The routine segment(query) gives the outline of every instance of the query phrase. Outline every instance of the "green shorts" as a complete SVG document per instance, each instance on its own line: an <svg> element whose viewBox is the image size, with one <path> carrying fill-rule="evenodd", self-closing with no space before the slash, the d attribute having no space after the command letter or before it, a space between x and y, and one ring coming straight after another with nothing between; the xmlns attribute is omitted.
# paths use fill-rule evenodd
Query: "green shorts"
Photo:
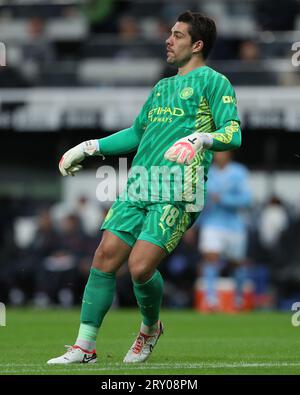
<svg viewBox="0 0 300 395"><path fill-rule="evenodd" d="M105 229L110 231L115 234L131 247L134 245L137 240L145 240L162 248L169 253L175 248L186 231L195 221L199 213L191 212L186 212L184 204L157 203L149 202L151 203L140 202L124 201L117 199L110 209L102 225L101 230Z"/></svg>

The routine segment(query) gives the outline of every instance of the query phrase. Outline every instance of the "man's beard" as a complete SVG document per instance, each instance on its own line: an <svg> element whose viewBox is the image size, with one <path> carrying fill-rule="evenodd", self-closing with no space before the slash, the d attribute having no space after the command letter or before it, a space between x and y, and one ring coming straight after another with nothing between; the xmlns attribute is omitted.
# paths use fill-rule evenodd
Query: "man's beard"
<svg viewBox="0 0 300 395"><path fill-rule="evenodd" d="M177 67L179 68L184 66L184 65L190 61L191 57L191 56L185 58L180 60L172 58L171 59L167 58L167 63L172 66Z"/></svg>

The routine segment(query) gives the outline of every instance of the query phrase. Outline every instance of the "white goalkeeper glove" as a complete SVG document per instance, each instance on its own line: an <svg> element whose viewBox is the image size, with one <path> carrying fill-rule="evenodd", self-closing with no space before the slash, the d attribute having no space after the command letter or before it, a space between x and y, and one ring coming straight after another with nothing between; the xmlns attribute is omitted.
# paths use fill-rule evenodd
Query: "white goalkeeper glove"
<svg viewBox="0 0 300 395"><path fill-rule="evenodd" d="M203 151L204 149L208 149L212 146L213 138L209 134L196 132L186 137L181 139L176 142L165 152L164 157L167 160L181 164L190 165L192 162L195 156L199 151Z"/></svg>
<svg viewBox="0 0 300 395"><path fill-rule="evenodd" d="M62 175L65 176L69 175L74 176L76 172L77 172L83 167L80 164L86 156L100 155L99 146L98 140L89 140L81 143L67 151L62 157L59 163L59 169Z"/></svg>

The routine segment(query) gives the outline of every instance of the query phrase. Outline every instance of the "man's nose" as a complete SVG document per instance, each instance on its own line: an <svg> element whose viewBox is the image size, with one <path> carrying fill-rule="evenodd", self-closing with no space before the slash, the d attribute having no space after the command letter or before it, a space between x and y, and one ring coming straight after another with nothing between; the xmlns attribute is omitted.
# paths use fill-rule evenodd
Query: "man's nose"
<svg viewBox="0 0 300 395"><path fill-rule="evenodd" d="M171 40L172 42L171 38L172 40L172 36L169 36L166 40L166 44L169 45L173 44L172 43Z"/></svg>

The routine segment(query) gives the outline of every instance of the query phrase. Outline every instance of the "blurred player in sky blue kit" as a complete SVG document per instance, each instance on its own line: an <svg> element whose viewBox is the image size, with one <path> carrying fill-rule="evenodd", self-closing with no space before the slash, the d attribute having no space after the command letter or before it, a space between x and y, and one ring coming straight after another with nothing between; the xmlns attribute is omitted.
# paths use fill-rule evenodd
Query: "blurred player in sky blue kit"
<svg viewBox="0 0 300 395"><path fill-rule="evenodd" d="M249 184L247 169L242 165L232 161L231 152L216 152L214 156L214 162L209 171L207 186L207 201L205 209L200 218L199 224L201 228L199 242L199 248L202 254L202 274L205 286L205 293L206 303L210 311L218 309L216 282L222 267L221 263L224 258L235 266L234 273L234 277L236 285L236 296L235 300L236 308L241 308L242 298L242 289L244 282L247 278L247 274L244 263L247 251L247 228L246 223L241 211L250 207L252 201Z"/></svg>

